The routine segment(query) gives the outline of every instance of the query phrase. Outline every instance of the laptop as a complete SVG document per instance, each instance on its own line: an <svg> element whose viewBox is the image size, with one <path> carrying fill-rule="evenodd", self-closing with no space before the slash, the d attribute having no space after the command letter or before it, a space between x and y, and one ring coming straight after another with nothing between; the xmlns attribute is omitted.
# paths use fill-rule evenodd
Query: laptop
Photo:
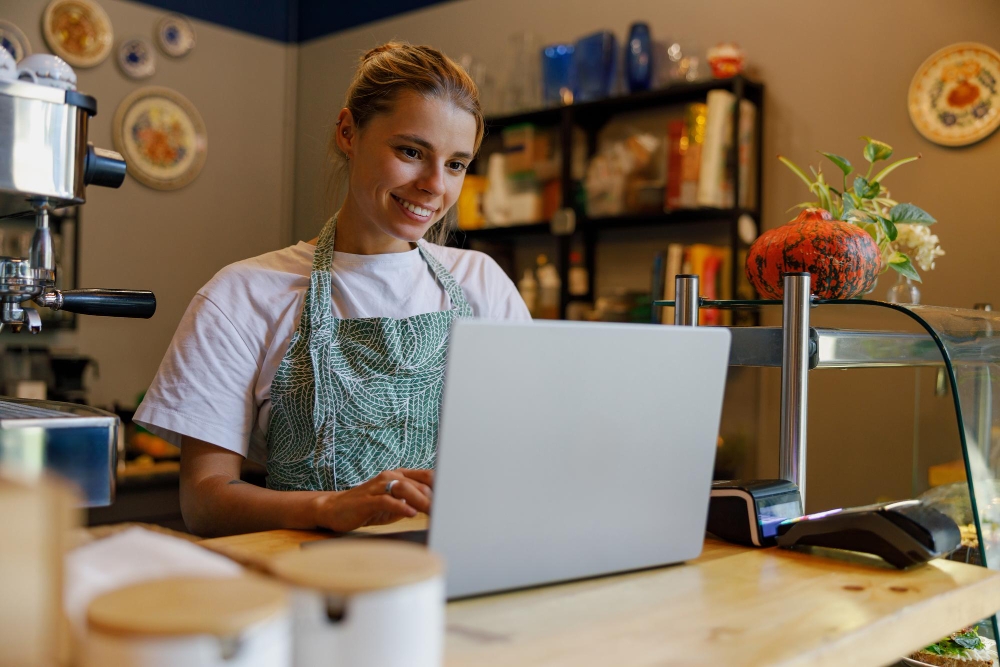
<svg viewBox="0 0 1000 667"><path fill-rule="evenodd" d="M552 322L517 323L462 319L453 324L446 367L433 506L427 534L399 536L425 542L446 560L446 597L458 598L676 563L697 557L702 550L731 338L727 329L633 324Z"/></svg>

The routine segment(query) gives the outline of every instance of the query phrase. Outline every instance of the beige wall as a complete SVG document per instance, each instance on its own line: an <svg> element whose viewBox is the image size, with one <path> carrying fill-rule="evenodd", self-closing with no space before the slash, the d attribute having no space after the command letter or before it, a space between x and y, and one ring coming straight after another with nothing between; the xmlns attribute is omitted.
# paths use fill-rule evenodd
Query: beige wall
<svg viewBox="0 0 1000 667"><path fill-rule="evenodd" d="M721 40L737 40L745 49L757 77L766 84L763 227L774 227L791 218L785 209L806 198L801 183L772 157L781 152L801 163L816 162L816 150L832 151L861 162L859 135L872 135L893 145L898 155L922 154L924 159L894 173L889 183L896 198L914 201L942 221L937 230L948 253L922 287L925 303L968 307L978 301L1000 302L1000 275L992 271L999 233L995 230L996 171L1000 162L1000 135L963 149L946 149L925 141L909 123L905 95L913 74L924 59L939 48L958 41L978 41L1000 49L1000 4L990 0L900 0L819 2L703 0L619 0L613 3L573 0L464 0L440 5L309 42L300 49L297 114L294 236L303 239L313 237L322 222L326 138L360 52L392 38L433 45L456 57L467 52L484 61L496 76L503 72L507 37L517 30L532 29L544 42L569 41L600 28L612 29L621 40L632 20L648 20L655 39L671 36L706 46ZM959 455L949 399L933 397L930 371L922 372L920 419L914 419L914 370L812 373L809 502L811 509L911 494L913 436L922 436L922 466ZM775 475L777 470L778 373L762 373L761 445L757 460L758 475ZM620 259L622 248L608 248L599 257L600 283L640 288L648 284L646 268ZM846 326L907 326L898 318L860 313L834 318L818 314L827 324ZM648 256L665 241L652 241L638 252ZM882 279L876 296L881 298L890 281Z"/></svg>
<svg viewBox="0 0 1000 667"><path fill-rule="evenodd" d="M95 68L77 70L80 90L97 98L99 113L90 126L90 140L100 147L112 148L111 121L118 103L130 92L143 85L167 86L181 92L197 106L208 128L208 157L201 175L187 187L171 192L154 191L128 177L120 189L88 188L88 203L82 209L80 264L80 286L150 289L157 295L157 312L150 321L80 316L77 332L5 336L0 343L59 346L99 360L101 377L91 380L91 402L104 406L116 401L129 406L150 383L180 318L196 290L225 264L287 245L291 235L291 168L296 48L194 20L198 45L186 58L174 60L157 52L157 73L149 79L135 83L120 73L113 55ZM99 0L113 22L116 42L137 35L152 40L155 23L165 12L144 5L116 0ZM0 18L12 21L26 32L35 52L48 52L39 27L46 0L9 0L0 4Z"/></svg>

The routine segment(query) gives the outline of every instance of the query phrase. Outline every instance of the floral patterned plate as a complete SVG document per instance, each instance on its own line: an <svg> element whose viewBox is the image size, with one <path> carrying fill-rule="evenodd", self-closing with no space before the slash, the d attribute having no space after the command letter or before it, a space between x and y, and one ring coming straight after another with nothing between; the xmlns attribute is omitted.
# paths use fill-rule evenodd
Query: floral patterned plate
<svg viewBox="0 0 1000 667"><path fill-rule="evenodd" d="M118 107L113 122L115 148L125 157L128 173L140 182L155 189L170 190L181 188L196 178L204 164L207 152L207 130L199 113L185 97L169 88L159 87L145 87L132 92Z"/></svg>
<svg viewBox="0 0 1000 667"><path fill-rule="evenodd" d="M986 138L1000 125L1000 54L985 45L969 42L951 45L935 53L921 65L911 83L908 96L909 115L916 128L924 137L938 144L949 146L964 146Z"/></svg>
<svg viewBox="0 0 1000 667"><path fill-rule="evenodd" d="M109 17L97 3L92 0L52 0L45 9L42 21L43 34L48 45L55 54L74 67L92 67L101 63L111 52L113 45L113 31Z"/></svg>

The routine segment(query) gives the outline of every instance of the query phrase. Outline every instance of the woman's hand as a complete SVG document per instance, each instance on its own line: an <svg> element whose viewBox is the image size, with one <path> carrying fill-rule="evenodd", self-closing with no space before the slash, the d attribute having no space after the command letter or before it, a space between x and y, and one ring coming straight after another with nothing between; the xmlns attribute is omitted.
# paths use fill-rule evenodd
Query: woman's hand
<svg viewBox="0 0 1000 667"><path fill-rule="evenodd" d="M392 523L403 518L412 517L420 512L429 513L431 506L433 479L433 471L422 469L399 469L383 472L364 483L347 491L325 494L315 498L316 526L340 532L347 532L363 526Z"/></svg>

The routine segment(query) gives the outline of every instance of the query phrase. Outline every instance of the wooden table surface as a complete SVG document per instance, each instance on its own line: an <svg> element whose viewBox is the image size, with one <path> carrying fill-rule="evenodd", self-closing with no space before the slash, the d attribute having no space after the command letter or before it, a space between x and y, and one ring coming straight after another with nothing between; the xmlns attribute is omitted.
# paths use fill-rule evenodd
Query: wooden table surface
<svg viewBox="0 0 1000 667"><path fill-rule="evenodd" d="M446 665L522 666L693 665L731 666L755 665L863 667L885 665L957 629L1000 610L1000 572L941 559L907 572L776 549L747 549L707 539L702 556L686 564L452 602L447 605ZM308 531L271 531L201 541L202 545L254 568L276 554L331 535ZM387 526L367 528L366 533L425 528L425 516Z"/></svg>

